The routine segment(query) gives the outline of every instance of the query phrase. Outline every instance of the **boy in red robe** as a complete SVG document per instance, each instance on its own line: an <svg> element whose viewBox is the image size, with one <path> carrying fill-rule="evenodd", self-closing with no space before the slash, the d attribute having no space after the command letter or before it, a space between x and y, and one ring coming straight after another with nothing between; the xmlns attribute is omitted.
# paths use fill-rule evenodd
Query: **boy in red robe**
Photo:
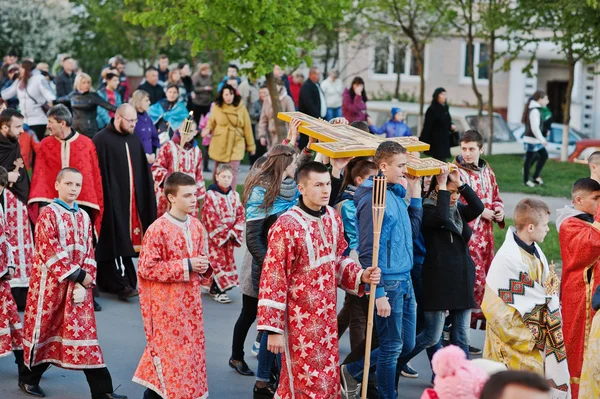
<svg viewBox="0 0 600 399"><path fill-rule="evenodd" d="M275 397L281 399L298 398L338 399L340 395L339 356L336 310L337 286L355 295L361 295L364 291L363 283L379 284L380 270L371 266L364 270L349 258L342 255L347 246L341 216L327 205L331 192L331 179L327 167L317 162L309 162L298 169L297 175L298 187L302 195L299 200L299 204L280 216L269 232L269 244L263 267L260 284L258 310L258 329L268 333L268 348L271 352L284 354L279 385Z"/></svg>
<svg viewBox="0 0 600 399"><path fill-rule="evenodd" d="M233 249L242 245L245 228L245 211L239 195L231 185L233 177L233 168L228 164L219 164L216 170L216 182L209 186L202 211L201 220L209 235L208 240L209 258L213 272L213 283L210 291L216 301L220 303L230 303L231 301L226 292L239 284Z"/></svg>
<svg viewBox="0 0 600 399"><path fill-rule="evenodd" d="M147 341L146 347L132 381L147 387L144 399L191 399L206 398L208 394L205 353L205 342L200 284L201 276L210 277L209 259L204 255L204 230L200 221L190 215L197 209L196 180L185 173L176 172L167 177L165 184L165 193L170 203L170 210L152 224L144 235L138 270L140 303Z"/></svg>
<svg viewBox="0 0 600 399"><path fill-rule="evenodd" d="M560 295L561 299L563 320L563 332L571 380L572 394L573 399L577 399L584 355L588 344L587 340L589 335L593 318L596 312L592 309L592 297L595 289L600 283L600 183L590 178L584 178L576 181L572 189L572 206L567 206L557 212L557 226L563 263Z"/></svg>
<svg viewBox="0 0 600 399"><path fill-rule="evenodd" d="M494 256L494 244L493 223L497 223L504 229L504 206L499 194L499 188L497 184L495 175L489 164L482 157L484 150L484 139L478 131L468 130L461 137L461 155L456 157L454 164L458 166L462 181L468 184L473 189L486 208L479 217L468 224L474 232L469 242L469 250L476 267L475 298L477 309L472 310L471 317L471 328L477 328L478 320L482 321L480 328L485 330L485 318L480 308L483 299L487 274ZM470 354L481 354L481 350L470 347Z"/></svg>
<svg viewBox="0 0 600 399"><path fill-rule="evenodd" d="M17 310L16 304L11 293L11 288L9 282L15 271L12 249L5 236L5 226L4 213L0 204L0 357L8 356L13 352L20 370L23 365L22 326L21 320ZM8 173L5 168L0 166L0 194L8 184Z"/></svg>

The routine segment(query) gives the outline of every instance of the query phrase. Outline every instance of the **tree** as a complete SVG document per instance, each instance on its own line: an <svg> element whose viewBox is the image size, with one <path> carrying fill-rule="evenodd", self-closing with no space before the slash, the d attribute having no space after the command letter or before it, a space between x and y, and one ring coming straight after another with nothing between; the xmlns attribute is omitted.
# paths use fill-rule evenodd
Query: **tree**
<svg viewBox="0 0 600 399"><path fill-rule="evenodd" d="M418 125L420 130L422 126L425 94L424 62L425 46L434 38L449 31L449 19L452 13L443 0L374 0L365 4L365 15L367 19L378 25L381 29L396 35L399 30L408 38L411 46L411 51L416 60L420 83L419 100L420 104Z"/></svg>
<svg viewBox="0 0 600 399"><path fill-rule="evenodd" d="M67 0L15 0L3 2L0 14L0 50L4 55L10 50L17 51L20 57L31 57L37 62L44 61L51 62L58 53L69 47L72 41L72 33L76 30L76 25L70 21L72 7Z"/></svg>
<svg viewBox="0 0 600 399"><path fill-rule="evenodd" d="M548 39L558 47L560 52L564 54L569 76L566 95L566 102L564 112L564 125L562 141L561 161L566 161L568 157L569 126L571 115L572 92L575 74L575 67L578 62L597 63L600 59L600 49L598 45L600 38L600 27L597 23L600 19L600 10L591 6L586 2L566 0L555 0L541 3L534 0L525 0L521 2L523 7L528 7L536 11L538 17L532 20L532 25L549 35Z"/></svg>
<svg viewBox="0 0 600 399"><path fill-rule="evenodd" d="M298 65L302 60L310 64L310 52L315 46L307 34L314 26L322 24L330 28L334 21L339 21L342 17L341 12L350 5L350 0L304 0L300 2L291 0L237 0L234 6L229 0L181 0L175 3L171 0L146 0L148 10L128 13L126 19L144 27L157 26L166 26L171 41L184 40L190 42L192 52L199 52L207 48L222 51L225 58L237 60L242 63L252 63L252 69L256 76L266 75L267 83L272 101L274 116L281 110L273 74L273 65ZM285 137L284 123L276 119L280 139ZM210 38L206 40L206 34L210 32Z"/></svg>

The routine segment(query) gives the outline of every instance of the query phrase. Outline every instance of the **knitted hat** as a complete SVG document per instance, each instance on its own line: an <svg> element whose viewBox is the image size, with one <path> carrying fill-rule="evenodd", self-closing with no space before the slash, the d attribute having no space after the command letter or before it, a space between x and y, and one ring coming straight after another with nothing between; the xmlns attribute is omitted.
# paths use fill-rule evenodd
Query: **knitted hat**
<svg viewBox="0 0 600 399"><path fill-rule="evenodd" d="M464 351L456 346L451 345L436 352L432 360L432 367L436 375L435 380L435 389L427 389L420 398L422 399L478 399L485 383L489 377L487 373L467 359Z"/></svg>
<svg viewBox="0 0 600 399"><path fill-rule="evenodd" d="M393 107L391 110L391 115L392 119L394 118L397 113L402 112L401 108L397 107Z"/></svg>

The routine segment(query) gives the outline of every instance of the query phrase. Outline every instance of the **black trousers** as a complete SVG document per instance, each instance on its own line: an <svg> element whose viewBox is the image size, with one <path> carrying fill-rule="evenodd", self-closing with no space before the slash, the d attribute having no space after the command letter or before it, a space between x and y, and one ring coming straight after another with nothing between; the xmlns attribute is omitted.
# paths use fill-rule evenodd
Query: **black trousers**
<svg viewBox="0 0 600 399"><path fill-rule="evenodd" d="M33 130L35 133L37 137L40 142L44 139L47 126L44 124L42 125L35 125L29 126L31 130Z"/></svg>
<svg viewBox="0 0 600 399"><path fill-rule="evenodd" d="M242 309L234 328L233 334L232 353L231 357L235 360L244 360L244 344L249 330L256 319L257 315L258 298L256 298L246 295L242 295Z"/></svg>
<svg viewBox="0 0 600 399"><path fill-rule="evenodd" d="M113 392L113 388L111 376L107 368L102 368L86 369L82 370L86 377L92 396L96 395L100 395ZM38 385L44 372L51 366L51 363L44 363L34 366L30 369L24 366L20 371L19 376L19 381L29 385Z"/></svg>
<svg viewBox="0 0 600 399"><path fill-rule="evenodd" d="M162 397L151 389L146 389L144 393L143 399L162 399Z"/></svg>
<svg viewBox="0 0 600 399"><path fill-rule="evenodd" d="M360 360L365 357L366 342L366 337L356 347L350 349L352 350L344 360L342 364L348 364ZM360 305L363 311L366 319L368 316L369 300L369 296L365 295L359 298ZM377 329L375 326L375 314L374 316L374 321L372 339L371 350L377 349L379 345L378 338ZM365 332L367 327L365 323Z"/></svg>
<svg viewBox="0 0 600 399"><path fill-rule="evenodd" d="M26 301L28 293L28 287L15 287L10 289L14 300L17 305L18 311L24 311L26 306Z"/></svg>
<svg viewBox="0 0 600 399"><path fill-rule="evenodd" d="M533 176L532 175L531 180L534 180L540 177L541 172L549 156L547 150L543 148L537 151L527 151L525 156L523 177L525 183L530 180L530 169L535 161L536 165Z"/></svg>
<svg viewBox="0 0 600 399"><path fill-rule="evenodd" d="M136 288L137 284L137 276L132 257L120 257L111 262L98 262L97 275L97 282L100 289L110 293L120 293L128 287Z"/></svg>

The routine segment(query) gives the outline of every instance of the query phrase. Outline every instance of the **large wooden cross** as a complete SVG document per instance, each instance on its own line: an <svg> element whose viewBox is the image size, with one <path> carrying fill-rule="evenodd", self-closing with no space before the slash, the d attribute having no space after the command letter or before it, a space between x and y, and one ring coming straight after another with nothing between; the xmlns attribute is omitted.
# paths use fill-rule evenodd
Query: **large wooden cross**
<svg viewBox="0 0 600 399"><path fill-rule="evenodd" d="M345 158L361 156L373 156L377 148L382 142L389 141L397 142L410 152L418 152L425 151L430 148L429 144L419 141L417 137L409 137L387 138L374 135L348 125L333 125L326 121L312 117L300 112L279 112L278 118L289 123L293 117L301 121L300 132L314 138L318 139L320 143L312 144L310 148L331 158ZM440 167L448 164L432 158L420 158L409 154L408 173L414 176L421 176L436 175L440 173Z"/></svg>

